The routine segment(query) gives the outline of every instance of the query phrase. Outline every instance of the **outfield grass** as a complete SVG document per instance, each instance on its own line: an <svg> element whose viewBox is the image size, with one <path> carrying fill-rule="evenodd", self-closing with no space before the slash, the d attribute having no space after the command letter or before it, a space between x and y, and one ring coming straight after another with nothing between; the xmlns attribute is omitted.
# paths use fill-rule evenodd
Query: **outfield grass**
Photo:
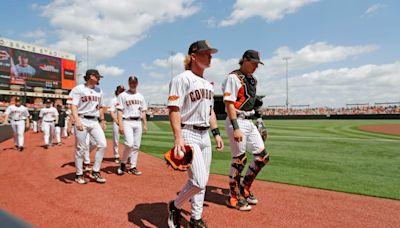
<svg viewBox="0 0 400 228"><path fill-rule="evenodd" d="M271 154L271 163L260 172L257 179L303 186L354 193L400 200L400 136L389 135L360 131L356 126L395 123L400 123L400 120L269 120L265 122L269 132L269 137L266 144L268 150ZM143 136L141 150L162 159L162 154L173 146L173 138L169 123L165 121L153 121L148 123L149 133ZM230 156L229 141L225 132L223 121L219 121L219 126L226 146L223 152L214 151L211 172L224 175L228 175L230 164ZM107 131L107 136L111 137L111 126Z"/></svg>

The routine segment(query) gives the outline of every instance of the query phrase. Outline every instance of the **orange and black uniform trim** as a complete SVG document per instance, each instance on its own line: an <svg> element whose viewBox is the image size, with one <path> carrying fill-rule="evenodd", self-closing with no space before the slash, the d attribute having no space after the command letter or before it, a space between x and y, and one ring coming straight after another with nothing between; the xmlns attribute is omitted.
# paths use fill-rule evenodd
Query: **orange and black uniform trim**
<svg viewBox="0 0 400 228"><path fill-rule="evenodd" d="M230 74L235 74L240 80L242 85L239 90L237 95L237 99L234 103L234 107L239 110L246 111L250 111L254 109L254 107L256 100L256 91L257 81L252 75L246 76L239 70L235 70Z"/></svg>

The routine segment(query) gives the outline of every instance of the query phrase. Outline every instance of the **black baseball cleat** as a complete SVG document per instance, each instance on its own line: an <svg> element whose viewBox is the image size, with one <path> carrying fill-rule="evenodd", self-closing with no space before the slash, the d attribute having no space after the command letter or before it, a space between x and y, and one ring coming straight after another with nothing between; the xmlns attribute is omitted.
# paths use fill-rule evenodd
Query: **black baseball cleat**
<svg viewBox="0 0 400 228"><path fill-rule="evenodd" d="M125 171L126 170L122 170L121 167L117 169L117 175L121 175L119 176L124 175Z"/></svg>
<svg viewBox="0 0 400 228"><path fill-rule="evenodd" d="M117 170L117 174L120 175L124 175L126 167L126 164L122 163L121 163L119 168Z"/></svg>
<svg viewBox="0 0 400 228"><path fill-rule="evenodd" d="M181 225L180 222L182 216L181 215L181 209L177 209L174 204L174 201L170 201L168 205L169 216L168 217L168 227L171 228L180 228Z"/></svg>
<svg viewBox="0 0 400 228"><path fill-rule="evenodd" d="M18 151L23 151L24 149L23 145L22 147L21 145L19 148L18 146Z"/></svg>
<svg viewBox="0 0 400 228"><path fill-rule="evenodd" d="M191 218L189 224L190 227L193 228L206 228L208 227L206 223L201 219L195 220L197 219Z"/></svg>
<svg viewBox="0 0 400 228"><path fill-rule="evenodd" d="M258 199L254 196L252 192L244 187L245 186L240 185L240 191L241 195L245 198L248 203L248 204L252 205L256 205L258 203Z"/></svg>
<svg viewBox="0 0 400 228"><path fill-rule="evenodd" d="M49 145L45 145L44 147L45 149L49 149Z"/></svg>
<svg viewBox="0 0 400 228"><path fill-rule="evenodd" d="M90 175L88 176L96 182L99 183L105 183L106 181L106 179L105 178L101 176L100 172L92 171Z"/></svg>
<svg viewBox="0 0 400 228"><path fill-rule="evenodd" d="M128 170L129 175L130 174L133 174L139 176L143 173L140 171L135 167L131 168Z"/></svg>

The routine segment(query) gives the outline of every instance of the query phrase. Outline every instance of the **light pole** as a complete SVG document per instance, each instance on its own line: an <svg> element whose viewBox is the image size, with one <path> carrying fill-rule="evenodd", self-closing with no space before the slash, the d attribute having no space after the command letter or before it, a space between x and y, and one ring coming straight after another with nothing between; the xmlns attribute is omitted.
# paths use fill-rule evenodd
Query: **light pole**
<svg viewBox="0 0 400 228"><path fill-rule="evenodd" d="M289 87L288 82L288 60L291 58L289 57L283 57L283 60L286 61L286 108L288 111L289 105L289 100L288 85Z"/></svg>
<svg viewBox="0 0 400 228"><path fill-rule="evenodd" d="M87 64L86 62L87 68L88 70L89 68L89 41L94 41L94 38L89 35L84 36L84 39L86 39L86 58Z"/></svg>
<svg viewBox="0 0 400 228"><path fill-rule="evenodd" d="M170 60L171 64L170 62L171 66L171 79L172 79L174 75L173 68L173 56L177 53L173 51L170 51Z"/></svg>
<svg viewBox="0 0 400 228"><path fill-rule="evenodd" d="M78 73L81 71L80 66L80 64L83 62L80 60L79 59L76 63L76 83L80 83L79 78L80 80L81 73Z"/></svg>

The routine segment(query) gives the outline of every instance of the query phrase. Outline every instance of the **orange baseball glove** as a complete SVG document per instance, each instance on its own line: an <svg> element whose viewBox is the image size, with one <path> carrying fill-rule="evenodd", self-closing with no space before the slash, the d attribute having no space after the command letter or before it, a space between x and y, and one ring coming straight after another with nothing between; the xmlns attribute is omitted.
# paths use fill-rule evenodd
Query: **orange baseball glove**
<svg viewBox="0 0 400 228"><path fill-rule="evenodd" d="M171 149L164 154L164 158L169 166L170 166L174 169L180 171L185 171L189 169L192 163L193 157L193 151L192 147L185 145L185 149L186 151L183 157L184 158L179 159L174 156L174 148Z"/></svg>

